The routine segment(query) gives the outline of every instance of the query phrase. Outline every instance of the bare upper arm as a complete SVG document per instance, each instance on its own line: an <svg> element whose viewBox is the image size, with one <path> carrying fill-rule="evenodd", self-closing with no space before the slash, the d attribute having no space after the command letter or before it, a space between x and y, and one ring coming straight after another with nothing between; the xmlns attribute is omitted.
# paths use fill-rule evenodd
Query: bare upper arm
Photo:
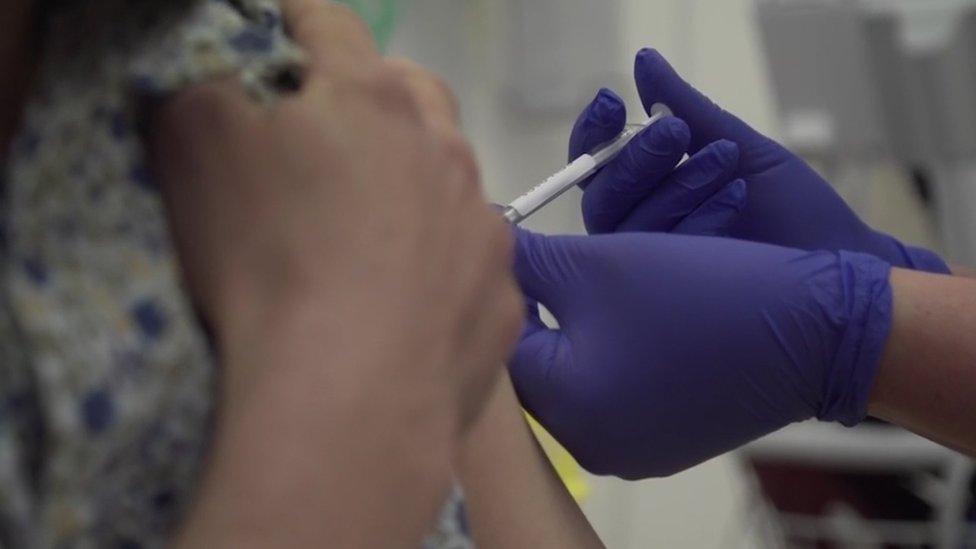
<svg viewBox="0 0 976 549"><path fill-rule="evenodd" d="M473 536L479 547L486 548L526 547L562 549L604 547L598 537L539 447L522 413L508 375L503 374L480 420L470 433L460 459L459 475L465 492Z"/></svg>

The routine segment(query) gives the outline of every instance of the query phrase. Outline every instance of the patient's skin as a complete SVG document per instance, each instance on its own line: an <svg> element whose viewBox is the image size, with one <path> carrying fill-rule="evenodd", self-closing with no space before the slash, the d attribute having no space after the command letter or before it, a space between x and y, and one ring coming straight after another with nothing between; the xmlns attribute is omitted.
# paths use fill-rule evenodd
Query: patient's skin
<svg viewBox="0 0 976 549"><path fill-rule="evenodd" d="M506 373L498 384L479 422L475 424L462 451L459 462L459 474L465 496L473 536L479 548L533 547L543 549L584 549L604 547L598 537L539 447L522 413L509 377Z"/></svg>

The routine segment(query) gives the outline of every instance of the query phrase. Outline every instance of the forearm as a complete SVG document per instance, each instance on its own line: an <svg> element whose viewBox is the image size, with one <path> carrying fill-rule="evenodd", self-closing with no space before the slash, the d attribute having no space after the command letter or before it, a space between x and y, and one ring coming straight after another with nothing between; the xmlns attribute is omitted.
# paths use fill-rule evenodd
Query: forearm
<svg viewBox="0 0 976 549"><path fill-rule="evenodd" d="M869 410L871 414L914 431L931 439L976 457L976 281L967 278L940 276L895 269L891 276L894 299L894 315L892 328L871 396Z"/></svg>
<svg viewBox="0 0 976 549"><path fill-rule="evenodd" d="M473 534L478 546L486 549L514 547L561 548L591 548L603 546L538 445L523 416L507 373L500 381L482 416L469 435L461 455L459 472L464 490Z"/></svg>
<svg viewBox="0 0 976 549"><path fill-rule="evenodd" d="M267 323L225 345L223 372L260 372L253 377L225 376L216 439L200 493L182 534L182 547L416 547L429 527L449 487L453 426L445 425L447 413L429 408L421 395L397 395L388 383L357 382L342 372L367 372L380 357L356 353L363 347L350 339L339 343L321 335L329 328L310 315Z"/></svg>

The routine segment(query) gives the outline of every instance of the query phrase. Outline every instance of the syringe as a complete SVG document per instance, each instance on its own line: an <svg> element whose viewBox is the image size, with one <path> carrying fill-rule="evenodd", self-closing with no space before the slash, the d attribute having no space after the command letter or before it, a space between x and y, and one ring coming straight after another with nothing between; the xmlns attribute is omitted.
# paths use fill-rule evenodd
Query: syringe
<svg viewBox="0 0 976 549"><path fill-rule="evenodd" d="M584 154L556 173L534 187L508 205L502 215L511 223L518 224L568 190L582 182L608 163L620 153L628 143L644 130L663 118L671 115L671 111L666 105L659 103L652 106L650 119L643 123L626 125L622 133L612 140L588 154Z"/></svg>

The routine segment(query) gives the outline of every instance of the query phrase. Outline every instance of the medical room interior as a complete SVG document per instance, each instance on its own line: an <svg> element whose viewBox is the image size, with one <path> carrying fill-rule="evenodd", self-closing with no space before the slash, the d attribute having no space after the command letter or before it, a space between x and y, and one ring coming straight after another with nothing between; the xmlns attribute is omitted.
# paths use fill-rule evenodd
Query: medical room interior
<svg viewBox="0 0 976 549"><path fill-rule="evenodd" d="M939 251L956 263L976 265L976 216L966 216L976 192L976 0L375 0L361 3L371 17L384 18L388 53L410 57L440 73L459 96L465 132L477 151L489 199L504 204L566 163L566 141L575 117L601 86L611 87L627 101L630 121L640 121L643 114L631 76L634 53L646 45L659 49L689 81L727 109L811 161L871 225L907 241ZM761 547L976 547L973 461L904 431L877 422L853 429L808 423L786 429L733 454L716 459L670 478L632 483L584 474L547 440L554 462L609 548L673 547L710 548ZM578 191L573 190L529 220L525 226L545 233L582 232Z"/></svg>

